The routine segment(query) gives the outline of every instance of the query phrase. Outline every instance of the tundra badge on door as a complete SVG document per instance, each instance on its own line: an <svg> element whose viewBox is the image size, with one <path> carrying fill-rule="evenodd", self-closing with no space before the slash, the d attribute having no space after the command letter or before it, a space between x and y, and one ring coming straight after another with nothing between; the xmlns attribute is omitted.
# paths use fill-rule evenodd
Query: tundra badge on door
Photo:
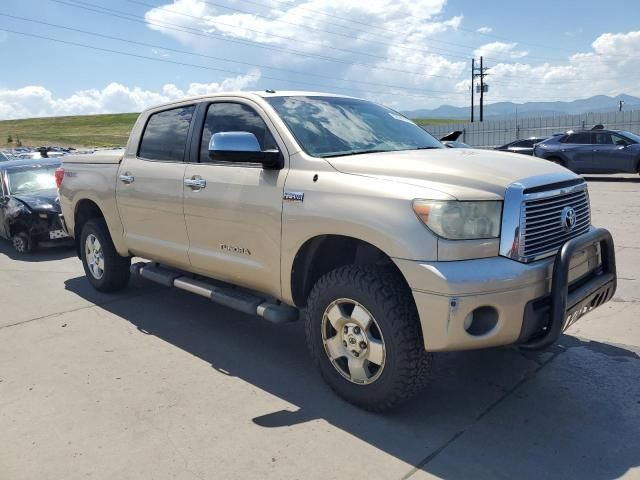
<svg viewBox="0 0 640 480"><path fill-rule="evenodd" d="M285 190L283 197L284 201L299 202L303 202L304 200L304 192L286 192Z"/></svg>

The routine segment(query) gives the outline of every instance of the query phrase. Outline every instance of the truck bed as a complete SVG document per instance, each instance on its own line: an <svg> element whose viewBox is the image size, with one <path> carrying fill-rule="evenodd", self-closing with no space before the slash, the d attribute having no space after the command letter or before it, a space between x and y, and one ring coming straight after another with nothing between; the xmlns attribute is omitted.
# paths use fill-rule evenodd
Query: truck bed
<svg viewBox="0 0 640 480"><path fill-rule="evenodd" d="M63 164L79 163L104 164L119 164L123 157L124 153L124 149L117 149L115 150L103 150L88 154L71 155L67 155L62 158Z"/></svg>

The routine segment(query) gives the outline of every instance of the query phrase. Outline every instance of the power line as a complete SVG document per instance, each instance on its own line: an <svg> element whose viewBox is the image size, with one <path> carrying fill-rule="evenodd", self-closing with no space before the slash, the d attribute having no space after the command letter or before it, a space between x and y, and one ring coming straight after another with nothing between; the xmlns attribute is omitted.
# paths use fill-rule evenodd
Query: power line
<svg viewBox="0 0 640 480"><path fill-rule="evenodd" d="M0 16L65 30L129 44L194 56L220 61L234 63L247 66L276 70L289 73L333 80L391 88L395 88L405 90L413 90L423 92L436 93L440 93L448 95L461 93L455 92L432 90L422 88L405 86L348 79L349 78L337 78L333 76L305 72L275 67L267 65L236 60L204 54L196 53L164 46L117 37L84 30L72 27L46 22L40 20L7 14L0 12Z"/></svg>
<svg viewBox="0 0 640 480"><path fill-rule="evenodd" d="M94 46L45 36L31 33L23 32L3 27L0 27L0 31L3 31L16 34L45 40L92 50L116 54L170 64L220 72L237 75L243 73L237 71L177 61L137 54L101 47ZM351 91L359 91L363 93L378 95L387 95L406 96L420 98L434 98L429 95L411 94L406 92L378 91L355 89L351 87L345 87L331 86L310 82L286 79L262 75L261 78L272 80L311 86L313 87L328 88ZM448 95L460 95L464 93L442 92Z"/></svg>
<svg viewBox="0 0 640 480"><path fill-rule="evenodd" d="M386 47L394 47L429 54L437 53L442 56L467 60L469 52L453 52L450 50L432 48L428 49L405 45L401 43L391 42L392 43L368 39L367 42L382 45ZM277 18L272 18L268 16L246 10L228 6L205 0L201 0L206 4L215 7L250 15L273 22L282 23L300 28L302 25L298 23ZM165 10L164 11L185 17L202 20L202 18L172 9L165 6L160 6L137 0L125 0L129 2L150 8ZM321 45L321 43L308 41L298 38L282 36L260 30L253 29L243 26L241 29L261 34L293 41ZM356 40L362 40L361 37L350 35L340 32L331 31L307 25L303 25L305 29L311 30ZM433 39L428 40L437 43L450 44L468 50L476 50L477 47L459 44ZM497 62L506 63L512 63L513 59L487 57ZM265 7L267 6L257 2L247 0L243 0L243 2ZM237 28L237 25L217 21L216 23L222 25ZM413 62L405 60L405 63L428 66L421 62ZM362 52L346 50L349 53L363 54ZM385 58L378 55L365 54L368 56L373 56L377 58ZM82 2L78 0L73 0L79 3L83 3L96 6L88 2ZM536 58L547 59L547 57L542 57L528 56L528 58ZM372 34L363 30L357 30L368 34ZM333 48L337 50L345 50L338 48ZM405 34L408 32L397 32ZM563 61L565 59L554 59Z"/></svg>
<svg viewBox="0 0 640 480"><path fill-rule="evenodd" d="M292 42L312 45L316 47L327 47L323 42L308 40L296 37L286 36L242 26L242 29L248 31L267 36ZM382 60L387 60L386 56L349 49L341 47L332 47L333 50ZM165 11L173 14L198 20L202 20L202 18L165 7L162 7ZM75 3L114 12L123 13L117 10L111 9L96 5L90 2L85 2L78 0L71 0ZM341 36L350 39L359 40L359 38L349 35L327 31L308 26L304 27L311 30L317 30L322 32ZM132 3L142 5L151 8L158 8L157 6L136 0L126 0ZM404 59L404 63L409 64L427 67L430 65L423 63ZM224 6L216 4L211 4L213 5L242 13L250 13L244 10ZM238 29L237 25L222 22L218 21L217 24ZM289 22L281 20L274 20L299 27L301 26L293 22ZM372 40L369 43L377 43L386 46L390 46L388 43ZM251 14L261 18L269 18L256 14ZM465 56L459 55L459 58L466 58Z"/></svg>
<svg viewBox="0 0 640 480"><path fill-rule="evenodd" d="M157 23L146 20L129 13L103 7L77 0L70 0L75 3L70 3L64 0L51 0L51 1L73 7L90 11L101 14L136 22L160 27L193 35L218 39L222 41L242 44L270 50L280 51L309 58L315 58L351 66L360 66L375 70L382 70L403 73L409 75L439 78L444 78L459 81L461 77L456 77L441 75L416 72L390 67L386 67L367 63L346 61L338 58L303 52L282 47L278 47L244 39L232 39L225 36L203 31L201 30L169 23ZM561 84L572 83L583 83L579 81L565 81ZM271 35L265 32L256 31L265 35ZM387 60L386 57L378 56L376 57ZM533 89L546 87L533 86ZM191 17L199 19L190 15L182 14Z"/></svg>
<svg viewBox="0 0 640 480"><path fill-rule="evenodd" d="M458 80L460 77L454 77L423 73L370 64L359 62L353 62L317 54L313 54L297 50L265 44L249 40L228 38L228 37L188 27L179 26L175 24L151 22L131 14L124 12L94 5L93 8L73 3L63 0L50 0L53 2L106 15L144 24L168 29L202 37L218 39L222 41L257 47L259 48L283 52L308 58L320 59L352 66L361 66L376 70L382 70L418 76L444 78ZM382 59L387 60L387 57L378 57ZM71 0L78 3L78 0ZM424 66L428 65L420 64Z"/></svg>
<svg viewBox="0 0 640 480"><path fill-rule="evenodd" d="M362 25L399 34L406 35L407 31L394 30L394 29L331 14L318 10L296 5L292 2L281 0L270 0L277 3L284 4L314 13L342 20L346 22L356 23ZM299 24L254 13L249 11L223 5L206 0L202 0L205 4L229 10L252 15L272 21L276 21L293 25L300 26ZM460 30L472 33L496 37L513 43L524 44L574 53L567 49L556 48L533 43L509 39L505 37L501 37L487 33L476 32L460 27L455 27ZM431 42L439 43L454 46L468 50L477 50L475 46L467 45L435 39L430 39ZM563 58L559 58L527 55L527 58L535 58L543 60L560 61L567 61ZM358 37L349 36L341 33L328 31L309 26L303 27L326 33L350 37L358 39ZM484 57L495 62L511 63L513 59L504 59L493 57ZM244 3L248 3L260 6L269 9L269 5L251 0L244 0ZM161 6L151 6L154 8L162 8L171 12L171 10ZM143 3L135 0L126 0L136 3ZM415 50L422 51L415 47L406 47ZM627 58L628 55L619 55L612 55ZM358 31L366 32L363 29ZM347 28L345 25L340 27ZM330 25L339 26L335 24Z"/></svg>
<svg viewBox="0 0 640 480"><path fill-rule="evenodd" d="M389 47L398 47L423 53L434 54L434 53L444 57L459 58L467 60L468 55L453 54L446 50L431 50L405 46L400 44L387 43L374 40L367 40L371 43L377 43ZM289 24L298 27L303 27L300 24L279 19L273 19L267 16L258 14L244 10L222 5L205 0L203 0L203 3L213 6L251 15L273 21ZM192 15L162 6L158 6L144 2L140 0L125 0L131 3L142 5L151 8L163 10L167 12L194 19L201 20L201 17L197 17ZM309 43L317 45L320 43L301 40L298 38L281 36L269 33L264 31L242 27L243 29L261 34L298 42ZM306 28L322 32L354 39L357 40L363 40L359 37L325 30L309 26L303 26ZM492 60L499 63L513 64L514 58L510 60L485 56L484 58ZM360 55L364 55L386 60L387 57L359 52L351 50L346 50L349 53L354 53ZM562 84L571 83L584 83L579 80L567 80L557 82ZM424 66L430 66L421 62L404 61L406 63ZM266 8L266 5L252 1L244 0L244 2L262 6ZM233 27L237 26L217 21L217 24ZM540 58L544 59L547 57L537 57L528 55L527 60L531 58ZM459 77L449 77L440 75L440 78L447 78L458 79ZM71 0L79 3L92 4L78 0ZM474 49L474 47L459 45L468 49ZM339 51L346 49L337 48L333 48ZM536 65L534 62L529 64ZM502 85L508 85L506 82ZM496 85L501 83L495 82Z"/></svg>

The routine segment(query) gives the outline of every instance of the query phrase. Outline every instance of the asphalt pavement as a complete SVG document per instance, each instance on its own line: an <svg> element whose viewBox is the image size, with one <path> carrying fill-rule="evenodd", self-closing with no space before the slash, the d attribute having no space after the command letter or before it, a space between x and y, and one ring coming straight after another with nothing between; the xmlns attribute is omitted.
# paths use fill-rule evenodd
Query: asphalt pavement
<svg viewBox="0 0 640 480"><path fill-rule="evenodd" d="M73 250L67 247L43 249L28 257L16 256L8 242L0 241L0 480L44 479L400 479L404 478L491 479L500 478L539 479L572 478L587 479L640 478L640 178L636 176L588 177L594 224L611 229L616 243L619 285L615 298L571 327L555 346L545 352L527 352L511 348L436 355L434 375L425 391L393 413L377 415L361 411L337 398L316 374L307 355L301 324L278 326L215 305L202 298L135 278L125 292L106 295L91 290Z"/></svg>

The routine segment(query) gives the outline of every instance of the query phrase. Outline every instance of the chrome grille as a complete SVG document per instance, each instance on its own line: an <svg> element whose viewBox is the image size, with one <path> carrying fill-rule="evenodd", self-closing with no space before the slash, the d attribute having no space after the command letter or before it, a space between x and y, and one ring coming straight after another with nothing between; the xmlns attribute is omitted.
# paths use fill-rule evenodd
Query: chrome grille
<svg viewBox="0 0 640 480"><path fill-rule="evenodd" d="M589 200L586 183L581 183L571 188L531 194L524 193L521 208L518 256L526 262L556 253L565 242L588 231L591 223ZM563 223L563 210L567 207L571 207L575 213L575 225L569 230Z"/></svg>

